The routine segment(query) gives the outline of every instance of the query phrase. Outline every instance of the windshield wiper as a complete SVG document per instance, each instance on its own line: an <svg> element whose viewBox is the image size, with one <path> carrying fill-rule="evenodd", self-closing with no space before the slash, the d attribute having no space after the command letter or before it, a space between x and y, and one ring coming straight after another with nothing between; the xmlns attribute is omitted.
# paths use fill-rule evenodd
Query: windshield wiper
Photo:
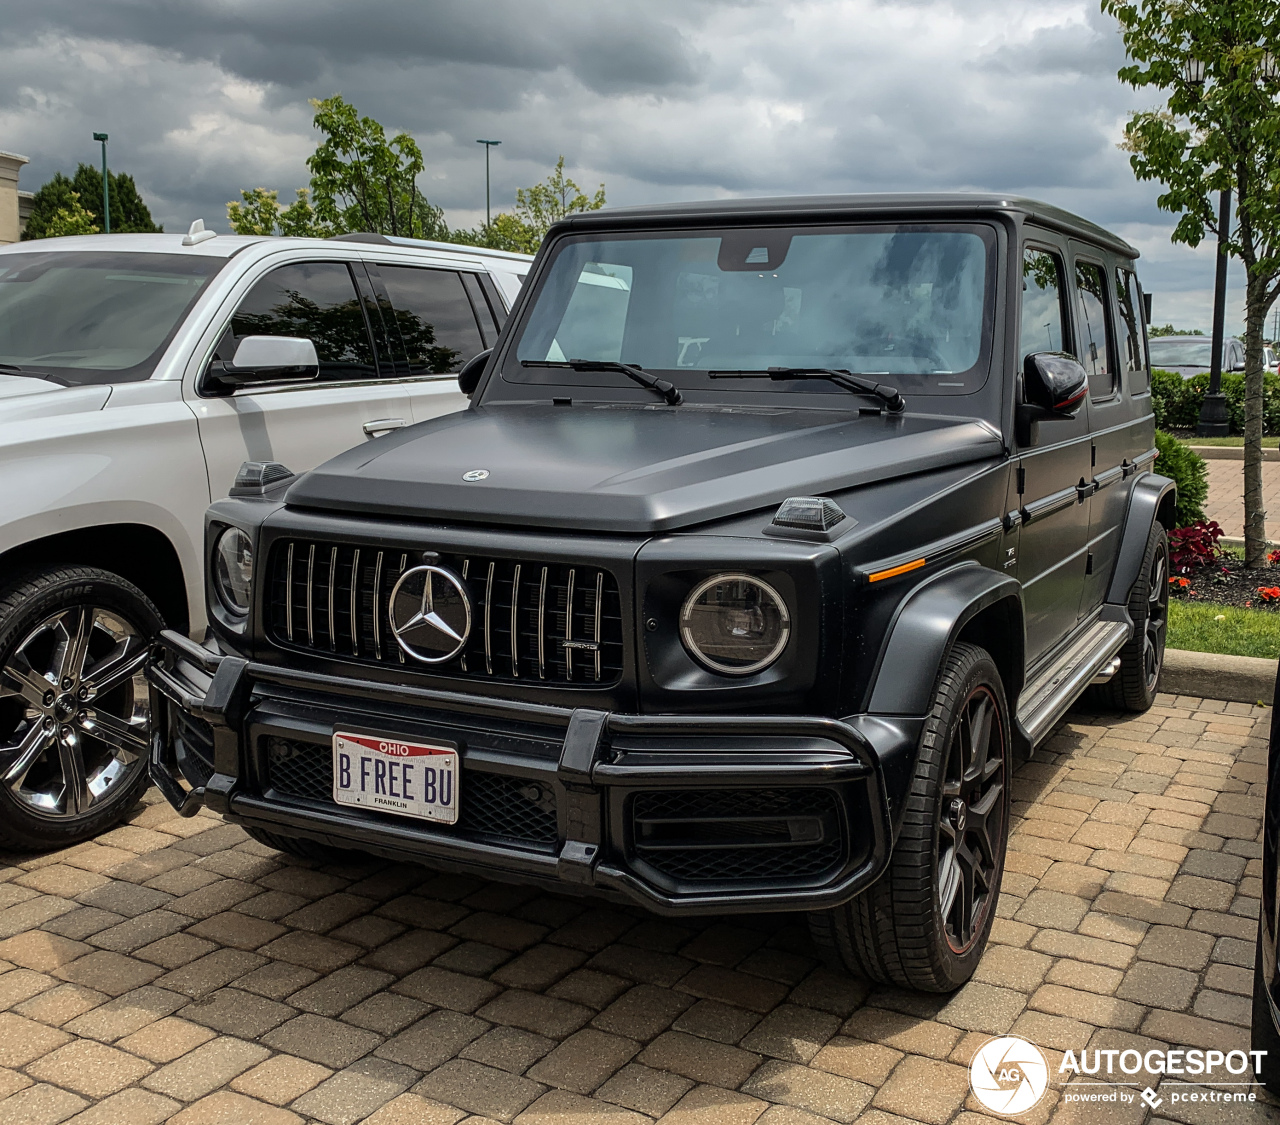
<svg viewBox="0 0 1280 1125"><path fill-rule="evenodd" d="M826 379L851 392L876 397L883 401L890 412L897 413L905 410L905 401L897 388L878 383L844 369L789 367L770 367L766 369L713 370L708 373L710 378L766 378L777 381L795 379Z"/></svg>
<svg viewBox="0 0 1280 1125"><path fill-rule="evenodd" d="M47 372L29 368L24 368L17 365L0 362L0 375L8 375L28 377L54 382L66 386L70 386L68 382Z"/></svg>
<svg viewBox="0 0 1280 1125"><path fill-rule="evenodd" d="M614 361L570 359L563 361L537 360L521 360L521 366L527 368L565 368L580 372L611 371L623 373L638 384L660 395L670 406L679 405L683 400L680 390L671 382L648 372L636 365Z"/></svg>

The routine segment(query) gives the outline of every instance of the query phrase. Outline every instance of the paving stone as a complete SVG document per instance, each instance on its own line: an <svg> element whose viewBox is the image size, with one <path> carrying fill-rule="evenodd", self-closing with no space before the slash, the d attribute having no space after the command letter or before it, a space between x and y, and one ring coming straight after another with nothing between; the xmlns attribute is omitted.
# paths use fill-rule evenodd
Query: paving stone
<svg viewBox="0 0 1280 1125"><path fill-rule="evenodd" d="M1119 970L1093 964L1063 960L1056 963L1044 979L1048 983L1106 995L1114 994L1126 975Z"/></svg>
<svg viewBox="0 0 1280 1125"><path fill-rule="evenodd" d="M1234 889L1231 884L1190 875L1179 875L1173 882L1166 896L1168 901L1195 908L1215 910L1226 910L1234 896Z"/></svg>
<svg viewBox="0 0 1280 1125"><path fill-rule="evenodd" d="M544 1092L545 1087L536 1081L464 1059L456 1059L445 1063L424 1077L414 1088L414 1093L499 1121L510 1122Z"/></svg>
<svg viewBox="0 0 1280 1125"><path fill-rule="evenodd" d="M292 1006L312 1013L329 1016L336 1016L376 993L395 980L394 975L358 965L349 965L321 978L316 982L292 994L289 999Z"/></svg>
<svg viewBox="0 0 1280 1125"><path fill-rule="evenodd" d="M156 966L139 962L121 954L108 951L96 951L55 969L53 974L64 980L86 986L113 996L117 996L150 983L162 974L163 970Z"/></svg>
<svg viewBox="0 0 1280 1125"><path fill-rule="evenodd" d="M30 930L11 937L0 943L0 960L7 961L26 968L42 972L51 971L91 951L91 947L84 943L38 930Z"/></svg>
<svg viewBox="0 0 1280 1125"><path fill-rule="evenodd" d="M0 1101L0 1116L9 1125L54 1125L69 1118L90 1104L86 1099L51 1085L42 1083L29 1086Z"/></svg>
<svg viewBox="0 0 1280 1125"><path fill-rule="evenodd" d="M336 1069L347 1066L382 1043L382 1037L372 1032L320 1016L307 1013L288 1021L262 1037L262 1042L274 1048Z"/></svg>
<svg viewBox="0 0 1280 1125"><path fill-rule="evenodd" d="M43 973L23 968L15 968L0 974L0 1010L7 1010L51 988L58 983L55 979Z"/></svg>
<svg viewBox="0 0 1280 1125"><path fill-rule="evenodd" d="M549 944L539 944L519 955L492 974L492 980L503 986L539 991L544 990L587 961L587 955L580 950Z"/></svg>
<svg viewBox="0 0 1280 1125"><path fill-rule="evenodd" d="M171 1119L172 1125L302 1125L303 1119L287 1109L269 1106L241 1094L230 1091L219 1091L200 1100Z"/></svg>
<svg viewBox="0 0 1280 1125"><path fill-rule="evenodd" d="M768 1103L746 1094L703 1085L690 1090L662 1119L664 1125L751 1125L769 1108Z"/></svg>
<svg viewBox="0 0 1280 1125"><path fill-rule="evenodd" d="M403 924L371 914L365 914L330 932L329 936L342 941L358 945L371 950L402 934L405 929Z"/></svg>
<svg viewBox="0 0 1280 1125"><path fill-rule="evenodd" d="M170 936L162 938L133 952L133 956L152 962L170 970L179 968L217 949L216 943L191 936L187 933L177 933Z"/></svg>
<svg viewBox="0 0 1280 1125"><path fill-rule="evenodd" d="M363 954L363 950L359 947L320 935L306 932L291 932L259 948L259 953L277 960L282 960L309 968L321 973L331 972L349 963Z"/></svg>
<svg viewBox="0 0 1280 1125"><path fill-rule="evenodd" d="M149 1089L185 1101L193 1101L221 1088L237 1076L268 1057L271 1053L266 1047L225 1036L206 1043L156 1071L143 1080L143 1085Z"/></svg>
<svg viewBox="0 0 1280 1125"><path fill-rule="evenodd" d="M442 953L458 943L457 938L427 930L415 929L386 942L363 959L362 963L372 967L400 974L411 972L432 961ZM340 936L336 930L333 936Z"/></svg>
<svg viewBox="0 0 1280 1125"><path fill-rule="evenodd" d="M467 1116L466 1112L422 1097L412 1093L405 1093L394 1099L366 1119L365 1125L454 1125ZM484 1125L480 1118L474 1118L475 1125Z"/></svg>
<svg viewBox="0 0 1280 1125"><path fill-rule="evenodd" d="M14 1006L13 1010L19 1015L53 1026L60 1026L108 1001L106 995L80 985L60 984L55 987L41 992L30 999Z"/></svg>
<svg viewBox="0 0 1280 1125"><path fill-rule="evenodd" d="M135 1032L116 1041L118 1047L158 1064L171 1062L215 1037L215 1033L207 1028L176 1017L169 1016L159 1019Z"/></svg>
<svg viewBox="0 0 1280 1125"><path fill-rule="evenodd" d="M695 963L679 956L615 943L595 954L587 963L588 967L639 982L668 987L680 980L694 967Z"/></svg>
<svg viewBox="0 0 1280 1125"><path fill-rule="evenodd" d="M320 978L320 974L312 970L285 962L271 961L235 980L238 988L274 999L283 999Z"/></svg>
<svg viewBox="0 0 1280 1125"><path fill-rule="evenodd" d="M529 992L513 989L503 993L478 1010L477 1015L489 1021L522 1028L552 1038L562 1038L581 1027L596 1014L584 1006Z"/></svg>
<svg viewBox="0 0 1280 1125"><path fill-rule="evenodd" d="M436 1006L450 1008L457 1011L472 1012L501 992L500 985L443 969L433 965L420 969L395 985L393 990Z"/></svg>
<svg viewBox="0 0 1280 1125"><path fill-rule="evenodd" d="M881 1086L898 1063L904 1056L902 1052L878 1043L873 1043L837 1035L821 1049L810 1063L814 1068L827 1071L877 1087Z"/></svg>
<svg viewBox="0 0 1280 1125"><path fill-rule="evenodd" d="M41 930L74 940L80 941L108 927L119 923L125 919L122 915L92 907L80 907L61 914L41 924Z"/></svg>
<svg viewBox="0 0 1280 1125"><path fill-rule="evenodd" d="M444 930L458 922L470 912L457 904L415 895L404 895L390 901L377 908L377 914L405 924L428 930Z"/></svg>
<svg viewBox="0 0 1280 1125"><path fill-rule="evenodd" d="M40 1081L46 1081L93 1099L105 1098L136 1082L153 1069L151 1064L125 1052L93 1041L80 1039L67 1044L28 1065L27 1074Z"/></svg>
<svg viewBox="0 0 1280 1125"><path fill-rule="evenodd" d="M186 932L199 938L203 938L222 946L251 951L280 936L286 931L285 927L273 922L232 911L225 911L213 915L191 926Z"/></svg>
<svg viewBox="0 0 1280 1125"><path fill-rule="evenodd" d="M181 1109L180 1103L159 1094L136 1088L121 1091L99 1102L68 1120L66 1125L156 1125L170 1118Z"/></svg>
<svg viewBox="0 0 1280 1125"><path fill-rule="evenodd" d="M615 1072L632 1059L642 1047L638 1042L609 1034L590 1028L585 1028L570 1036L528 1070L527 1076L546 1085L570 1090L582 1094L590 1094Z"/></svg>
<svg viewBox="0 0 1280 1125"><path fill-rule="evenodd" d="M144 912L119 924L97 932L88 939L90 945L119 952L131 952L151 943L176 933L189 924L189 919L166 909Z"/></svg>
<svg viewBox="0 0 1280 1125"><path fill-rule="evenodd" d="M1087 900L1059 892L1038 890L1031 893L1015 915L1014 920L1038 927L1050 927L1067 931L1074 930L1090 908Z"/></svg>
<svg viewBox="0 0 1280 1125"><path fill-rule="evenodd" d="M562 925L549 935L549 941L595 954L631 931L637 922L637 915L612 908L594 905L576 913L572 920Z"/></svg>
<svg viewBox="0 0 1280 1125"><path fill-rule="evenodd" d="M830 1012L843 1018L847 1017L865 1002L871 987L867 983L842 973L835 973L824 968L818 968L795 987L788 996L789 1001L801 1006Z"/></svg>
<svg viewBox="0 0 1280 1125"><path fill-rule="evenodd" d="M384 992L380 992L345 1012L342 1017L343 1021L388 1036L395 1034L429 1011L429 1006L412 998Z"/></svg>
<svg viewBox="0 0 1280 1125"><path fill-rule="evenodd" d="M232 988L226 988L206 995L180 1009L178 1015L192 1022L203 1025L222 1033L252 1040L257 1039L296 1015L295 1009L264 997Z"/></svg>
<svg viewBox="0 0 1280 1125"><path fill-rule="evenodd" d="M743 1086L743 1091L769 1101L790 1105L839 1122L851 1122L858 1118L871 1101L875 1091L869 1086L834 1074L772 1059L763 1065Z"/></svg>
<svg viewBox="0 0 1280 1125"><path fill-rule="evenodd" d="M78 1036L111 1043L173 1013L184 1003L186 998L179 994L153 986L144 986L97 1007L67 1023L64 1028Z"/></svg>
<svg viewBox="0 0 1280 1125"><path fill-rule="evenodd" d="M757 1013L751 1012L712 1000L699 1000L677 1018L672 1025L673 1029L729 1044L736 1044L763 1018Z"/></svg>
<svg viewBox="0 0 1280 1125"><path fill-rule="evenodd" d="M711 999L762 1013L768 1012L785 998L789 990L781 983L768 981L714 965L702 964L693 969L679 981L678 988L695 996Z"/></svg>
<svg viewBox="0 0 1280 1125"><path fill-rule="evenodd" d="M265 963L266 958L254 953L230 949L220 949L161 976L156 982L158 986L198 998L221 988Z"/></svg>
<svg viewBox="0 0 1280 1125"><path fill-rule="evenodd" d="M512 952L486 943L471 941L462 941L437 957L434 966L479 977L487 976L512 958Z"/></svg>
<svg viewBox="0 0 1280 1125"><path fill-rule="evenodd" d="M585 1119L593 1125L649 1125L648 1118L621 1107L562 1090L552 1090L543 1095L515 1119L515 1125L580 1125Z"/></svg>
<svg viewBox="0 0 1280 1125"><path fill-rule="evenodd" d="M794 1062L809 1063L840 1027L841 1020L833 1015L791 1005L783 1004L768 1015L739 1043L743 1048L765 1055Z"/></svg>
<svg viewBox="0 0 1280 1125"><path fill-rule="evenodd" d="M1124 980L1115 993L1119 998L1147 1006L1179 1010L1185 1009L1189 1004L1198 984L1196 973L1167 965L1143 961L1136 964L1125 975Z"/></svg>
<svg viewBox="0 0 1280 1125"><path fill-rule="evenodd" d="M488 1030L490 1025L481 1019L448 1010L439 1010L431 1013L376 1049L377 1056L423 1071L432 1070L455 1055L465 1046Z"/></svg>
<svg viewBox="0 0 1280 1125"><path fill-rule="evenodd" d="M966 1068L926 1058L910 1057L905 1059L875 1096L874 1106L931 1125L944 1125L960 1107L970 1092L969 1075Z"/></svg>
<svg viewBox="0 0 1280 1125"><path fill-rule="evenodd" d="M497 1026L471 1042L461 1050L460 1057L516 1074L523 1074L531 1066L557 1046L556 1041L516 1028Z"/></svg>
<svg viewBox="0 0 1280 1125"><path fill-rule="evenodd" d="M232 1080L231 1088L250 1097L277 1105L287 1104L318 1085L333 1073L329 1068L285 1054L275 1055Z"/></svg>
<svg viewBox="0 0 1280 1125"><path fill-rule="evenodd" d="M841 1028L842 1034L870 1042L880 1043L907 1054L918 1054L941 1059L947 1057L961 1037L961 1032L954 1027L868 1006L856 1012Z"/></svg>
<svg viewBox="0 0 1280 1125"><path fill-rule="evenodd" d="M160 908L173 901L172 895L119 880L112 880L79 895L78 899L82 904L113 912L129 918Z"/></svg>
<svg viewBox="0 0 1280 1125"><path fill-rule="evenodd" d="M579 969L570 973L547 989L548 996L588 1006L598 1011L604 1009L622 994L632 987L632 982L619 977L589 969Z"/></svg>
<svg viewBox="0 0 1280 1125"><path fill-rule="evenodd" d="M680 1074L695 1081L736 1089L760 1063L760 1056L731 1046L702 1039L681 1032L669 1031L659 1036L640 1054L638 1061L647 1066Z"/></svg>
<svg viewBox="0 0 1280 1125"><path fill-rule="evenodd" d="M631 1063L621 1069L596 1092L596 1098L655 1117L666 1113L694 1085L689 1079L635 1063Z"/></svg>
<svg viewBox="0 0 1280 1125"><path fill-rule="evenodd" d="M417 1080L419 1075L416 1070L377 1058L366 1058L338 1072L295 1101L291 1107L300 1113L331 1125L354 1125L403 1092Z"/></svg>
<svg viewBox="0 0 1280 1125"><path fill-rule="evenodd" d="M623 1036L642 1041L651 1039L669 1027L677 1017L695 1002L689 997L671 990L641 983L625 993L592 1020L592 1026Z"/></svg>
<svg viewBox="0 0 1280 1125"><path fill-rule="evenodd" d="M977 1030L995 1034L1002 1034L1008 1031L1028 1001L1023 993L981 982L971 981L953 994L936 1016L938 1021L968 1030Z"/></svg>

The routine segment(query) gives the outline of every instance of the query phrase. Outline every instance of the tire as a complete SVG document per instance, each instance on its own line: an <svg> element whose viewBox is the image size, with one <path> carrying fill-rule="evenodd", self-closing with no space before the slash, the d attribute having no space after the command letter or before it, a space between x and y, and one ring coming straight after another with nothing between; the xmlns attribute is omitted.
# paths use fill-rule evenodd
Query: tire
<svg viewBox="0 0 1280 1125"><path fill-rule="evenodd" d="M0 845L24 851L63 847L95 836L120 821L148 785L149 696L142 672L151 639L164 625L160 612L142 591L114 573L95 568L70 565L34 572L0 591Z"/></svg>
<svg viewBox="0 0 1280 1125"><path fill-rule="evenodd" d="M1146 712L1154 704L1165 650L1168 619L1168 552L1167 535L1162 525L1156 523L1150 532L1139 576L1130 592L1128 607L1135 626L1134 636L1120 651L1120 668L1109 681L1091 686L1088 699L1095 705L1107 709L1137 713Z"/></svg>
<svg viewBox="0 0 1280 1125"><path fill-rule="evenodd" d="M1280 1034L1277 1030L1266 995L1262 964L1262 932L1260 923L1255 958L1251 1027L1251 1047L1253 1051L1263 1051L1267 1054L1261 1059L1261 1066L1255 1066L1256 1077L1272 1094L1280 1096Z"/></svg>
<svg viewBox="0 0 1280 1125"><path fill-rule="evenodd" d="M278 834L254 827L244 826L245 832L255 841L278 851L301 858L322 862L331 862L348 859L352 856L353 852L309 839Z"/></svg>
<svg viewBox="0 0 1280 1125"><path fill-rule="evenodd" d="M965 984L977 968L993 923L1003 869L1010 811L1011 728L1003 686L996 666L984 649L961 643L953 647L940 670L931 710L925 721L898 840L885 873L869 890L847 904L810 916L814 940L844 968L872 981L928 992L951 992ZM987 748L979 761L973 753L974 735Z"/></svg>

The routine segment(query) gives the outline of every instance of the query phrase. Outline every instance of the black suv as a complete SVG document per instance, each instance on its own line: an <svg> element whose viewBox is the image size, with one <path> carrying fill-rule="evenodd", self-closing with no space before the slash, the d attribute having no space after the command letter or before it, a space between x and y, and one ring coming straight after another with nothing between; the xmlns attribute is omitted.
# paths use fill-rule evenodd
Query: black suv
<svg viewBox="0 0 1280 1125"><path fill-rule="evenodd" d="M297 478L273 464L246 464L235 492L208 512L209 643L165 633L153 656L154 780L186 812L206 803L274 847L308 856L339 847L636 902L665 915L806 910L818 942L856 973L918 989L950 991L972 975L993 921L1010 815L1010 772L1089 686L1110 707L1142 711L1152 703L1164 649L1173 482L1156 474L1145 326L1132 246L1087 221L1039 203L975 195L749 199L574 215L552 229L496 348L460 375L471 408L382 437Z"/></svg>

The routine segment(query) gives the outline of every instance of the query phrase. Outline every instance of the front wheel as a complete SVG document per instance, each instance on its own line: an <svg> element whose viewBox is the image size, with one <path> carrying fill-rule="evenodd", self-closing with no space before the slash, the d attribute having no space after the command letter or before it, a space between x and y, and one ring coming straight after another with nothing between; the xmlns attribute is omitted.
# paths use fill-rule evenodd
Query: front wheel
<svg viewBox="0 0 1280 1125"><path fill-rule="evenodd" d="M951 992L967 982L977 967L991 929L1002 876L1009 818L1010 721L999 671L985 649L958 643L950 652L939 675L933 705L925 723L898 840L887 871L869 890L849 903L810 917L814 939L849 970L873 981L929 992Z"/></svg>
<svg viewBox="0 0 1280 1125"><path fill-rule="evenodd" d="M150 637L164 626L158 610L141 591L117 575L93 567L54 567L28 577L0 593L0 845L27 851L66 846L100 833L119 820L146 787L149 746L149 694L143 671Z"/></svg>

